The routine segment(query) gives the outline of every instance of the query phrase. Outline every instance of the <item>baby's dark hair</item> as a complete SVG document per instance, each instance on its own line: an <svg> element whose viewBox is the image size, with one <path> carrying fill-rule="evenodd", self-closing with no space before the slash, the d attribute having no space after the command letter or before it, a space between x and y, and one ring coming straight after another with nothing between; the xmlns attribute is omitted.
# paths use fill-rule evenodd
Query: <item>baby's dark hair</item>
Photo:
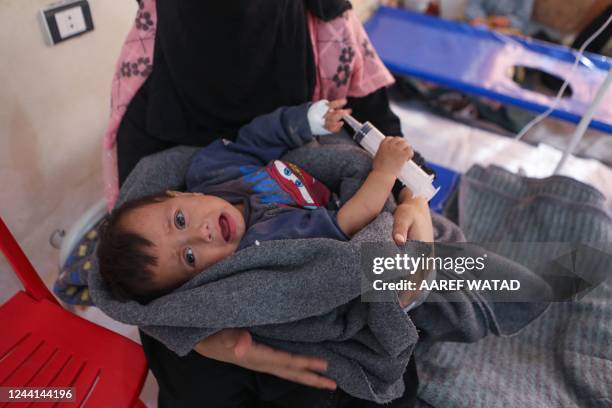
<svg viewBox="0 0 612 408"><path fill-rule="evenodd" d="M114 295L120 299L133 299L144 304L168 292L167 288L157 288L153 281L153 273L151 268L157 265L158 259L148 250L155 244L139 234L128 230L121 225L124 218L127 214L135 210L153 204L162 202L171 197L167 192L163 192L127 202L112 212L102 226L97 252L100 274Z"/></svg>

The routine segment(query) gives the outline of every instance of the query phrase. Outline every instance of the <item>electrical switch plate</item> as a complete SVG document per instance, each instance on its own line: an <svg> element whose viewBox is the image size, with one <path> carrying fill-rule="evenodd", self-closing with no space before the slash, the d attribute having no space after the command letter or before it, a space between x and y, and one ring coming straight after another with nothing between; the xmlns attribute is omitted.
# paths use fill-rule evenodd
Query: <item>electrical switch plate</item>
<svg viewBox="0 0 612 408"><path fill-rule="evenodd" d="M39 16L46 42L51 46L65 40L85 33L94 29L90 8L87 0L67 0L52 4L40 11Z"/></svg>

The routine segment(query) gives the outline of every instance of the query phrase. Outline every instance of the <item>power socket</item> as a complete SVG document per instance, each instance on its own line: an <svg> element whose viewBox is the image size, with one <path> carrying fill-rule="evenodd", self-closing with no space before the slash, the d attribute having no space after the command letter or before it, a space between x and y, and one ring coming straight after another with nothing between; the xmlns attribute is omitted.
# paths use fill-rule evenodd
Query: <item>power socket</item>
<svg viewBox="0 0 612 408"><path fill-rule="evenodd" d="M85 33L94 29L90 7L87 0L66 0L51 4L39 12L39 19L42 26L44 38L47 44L53 45L66 40Z"/></svg>

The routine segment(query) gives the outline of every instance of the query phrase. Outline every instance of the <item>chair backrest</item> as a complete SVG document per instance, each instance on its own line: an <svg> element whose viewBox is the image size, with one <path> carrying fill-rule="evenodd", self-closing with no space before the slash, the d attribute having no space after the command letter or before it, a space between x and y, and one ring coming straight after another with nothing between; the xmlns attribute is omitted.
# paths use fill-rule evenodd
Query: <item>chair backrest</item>
<svg viewBox="0 0 612 408"><path fill-rule="evenodd" d="M79 317L64 309L47 288L1 218L0 219L0 251L4 254L15 273L23 284L25 291L20 291L0 306L0 321L4 329L0 338L0 384L9 387L74 387L76 400L68 406L105 407L122 407L141 408L146 406L137 399L143 387L148 370L145 357L140 345L107 329ZM0 407L6 406L0 402Z"/></svg>
<svg viewBox="0 0 612 408"><path fill-rule="evenodd" d="M40 278L27 257L13 236L1 217L0 218L0 250L4 255L22 284L26 292L32 297L37 300L46 299L54 303L59 304Z"/></svg>

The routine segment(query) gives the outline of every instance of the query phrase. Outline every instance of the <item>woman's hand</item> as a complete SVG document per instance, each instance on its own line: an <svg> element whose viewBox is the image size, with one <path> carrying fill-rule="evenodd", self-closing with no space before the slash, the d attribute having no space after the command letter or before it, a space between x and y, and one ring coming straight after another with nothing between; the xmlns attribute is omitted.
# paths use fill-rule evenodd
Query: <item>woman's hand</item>
<svg viewBox="0 0 612 408"><path fill-rule="evenodd" d="M313 387L334 390L337 384L332 380L321 375L327 368L327 362L319 358L296 355L253 342L250 333L243 329L225 329L199 342L193 350L206 357L240 366L244 368L273 375L291 381Z"/></svg>
<svg viewBox="0 0 612 408"><path fill-rule="evenodd" d="M413 197L412 193L407 187L400 192L399 203L394 213L393 238L397 245L402 245L408 240L416 240L426 242L433 242L433 228L431 216L427 201L422 197Z"/></svg>

